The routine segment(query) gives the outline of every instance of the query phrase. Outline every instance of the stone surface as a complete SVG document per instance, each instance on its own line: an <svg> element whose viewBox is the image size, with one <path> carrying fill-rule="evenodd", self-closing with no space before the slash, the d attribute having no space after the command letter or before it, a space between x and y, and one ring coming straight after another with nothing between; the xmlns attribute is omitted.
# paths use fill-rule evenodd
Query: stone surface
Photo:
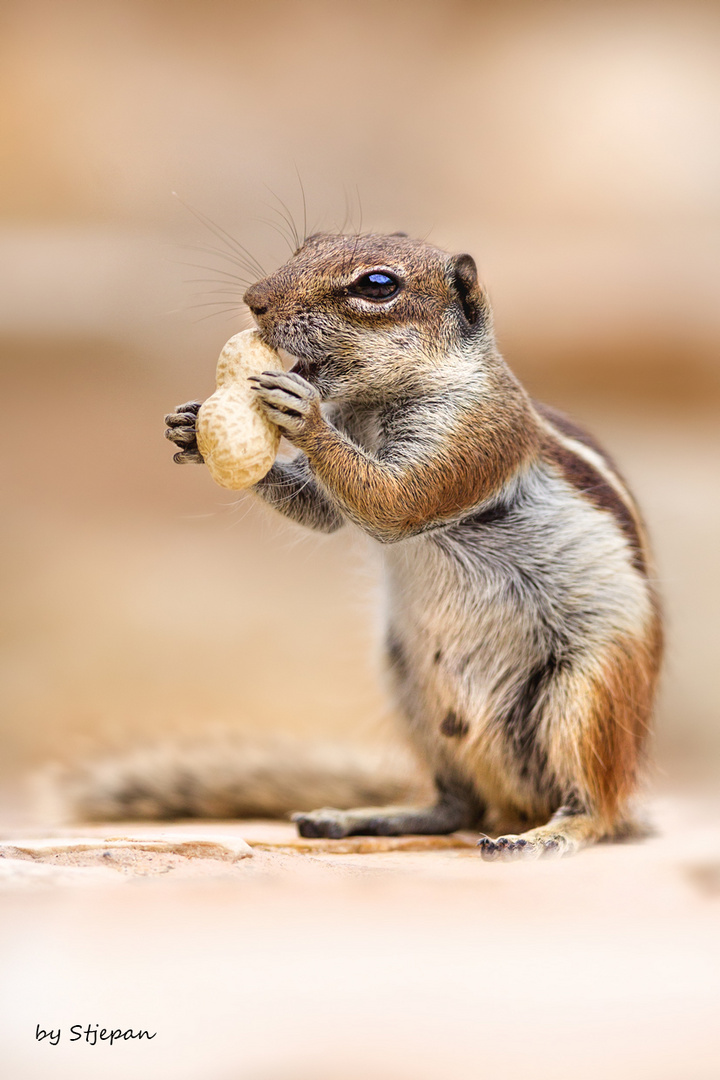
<svg viewBox="0 0 720 1080"><path fill-rule="evenodd" d="M173 871L184 876L217 872L217 863L233 863L253 855L249 845L237 834L217 835L207 828L190 834L182 827L136 829L131 826L124 835L110 834L108 829L96 828L92 831L64 830L64 835L12 838L0 841L0 886L48 885L54 882L60 885L100 882L108 884L120 874L124 878L153 875ZM199 860L206 864L199 867Z"/></svg>
<svg viewBox="0 0 720 1080"><path fill-rule="evenodd" d="M720 1073L717 1020L720 1003L720 806L716 795L658 799L652 810L657 834L644 842L596 846L571 859L523 864L484 863L475 853L473 836L301 841L287 822L185 822L175 825L138 824L8 836L0 860L0 953L3 957L0 1014L3 1073L15 1080L127 1080L226 1080L470 1080L499 1076L508 1080L715 1080ZM68 1041L71 1024L150 1029L155 1040L102 1046ZM35 1039L36 1026L63 1030L56 1047ZM240 851L246 840L253 858L217 857L219 850Z"/></svg>
<svg viewBox="0 0 720 1080"><path fill-rule="evenodd" d="M247 843L239 837L225 837L219 839L209 835L189 835L183 831L169 830L164 836L154 831L148 835L70 835L40 838L36 837L0 842L0 857L27 858L42 861L79 855L108 852L120 856L147 852L180 855L189 858L218 858L231 861L249 856L253 853Z"/></svg>

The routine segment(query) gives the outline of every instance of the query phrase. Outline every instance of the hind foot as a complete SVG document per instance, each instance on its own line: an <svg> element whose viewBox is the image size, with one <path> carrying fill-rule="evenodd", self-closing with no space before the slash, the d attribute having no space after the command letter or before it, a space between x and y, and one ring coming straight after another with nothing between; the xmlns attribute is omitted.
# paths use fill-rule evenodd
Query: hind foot
<svg viewBox="0 0 720 1080"><path fill-rule="evenodd" d="M493 839L485 836L478 841L481 857L487 861L502 860L507 861L557 857L573 854L582 848L607 836L607 828L589 813L572 811L562 807L547 824L518 835L509 834Z"/></svg>
<svg viewBox="0 0 720 1080"><path fill-rule="evenodd" d="M560 833L549 834L545 837L538 837L531 839L529 834L502 836L494 840L487 837L478 840L481 857L487 861L501 859L508 861L521 859L532 860L544 857L558 857L562 855L574 853L579 846Z"/></svg>

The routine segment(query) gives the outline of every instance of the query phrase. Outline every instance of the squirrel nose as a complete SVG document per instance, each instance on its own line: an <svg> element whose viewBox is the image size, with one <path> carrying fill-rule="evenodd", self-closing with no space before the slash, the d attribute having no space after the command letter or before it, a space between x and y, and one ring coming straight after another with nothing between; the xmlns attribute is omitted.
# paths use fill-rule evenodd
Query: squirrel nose
<svg viewBox="0 0 720 1080"><path fill-rule="evenodd" d="M255 316L260 316L266 313L269 307L269 299L268 294L262 283L257 283L249 288L244 295L243 300Z"/></svg>

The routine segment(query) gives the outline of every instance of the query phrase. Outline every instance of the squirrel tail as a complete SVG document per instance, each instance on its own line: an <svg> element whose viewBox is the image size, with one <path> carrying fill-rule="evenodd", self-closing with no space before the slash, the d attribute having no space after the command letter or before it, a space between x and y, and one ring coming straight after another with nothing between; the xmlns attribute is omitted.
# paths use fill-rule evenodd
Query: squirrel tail
<svg viewBox="0 0 720 1080"><path fill-rule="evenodd" d="M428 792L417 763L407 753L383 751L348 742L307 742L290 738L261 740L233 735L202 742L161 743L118 756L91 761L53 778L52 802L59 817L76 821L159 820L186 818L284 817L293 812L332 806L339 809L414 801Z"/></svg>

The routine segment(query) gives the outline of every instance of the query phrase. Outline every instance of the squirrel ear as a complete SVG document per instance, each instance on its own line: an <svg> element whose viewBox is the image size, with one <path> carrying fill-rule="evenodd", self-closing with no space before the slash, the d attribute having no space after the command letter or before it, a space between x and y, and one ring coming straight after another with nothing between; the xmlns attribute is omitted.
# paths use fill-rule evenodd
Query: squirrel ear
<svg viewBox="0 0 720 1080"><path fill-rule="evenodd" d="M391 233L390 236L395 237L408 238L409 234L407 232L401 231L398 231Z"/></svg>
<svg viewBox="0 0 720 1080"><path fill-rule="evenodd" d="M484 308L483 299L478 280L477 269L474 259L468 254L461 254L453 259L453 268L455 284L464 314L469 324L473 325L480 319Z"/></svg>

